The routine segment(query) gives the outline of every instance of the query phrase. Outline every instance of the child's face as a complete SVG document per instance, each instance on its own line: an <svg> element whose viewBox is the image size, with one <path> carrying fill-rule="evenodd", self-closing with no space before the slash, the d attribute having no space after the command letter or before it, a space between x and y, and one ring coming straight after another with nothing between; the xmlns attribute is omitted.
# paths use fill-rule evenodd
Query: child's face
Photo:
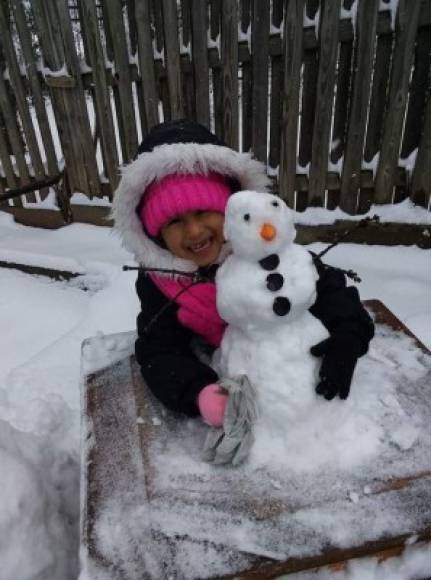
<svg viewBox="0 0 431 580"><path fill-rule="evenodd" d="M161 235L167 247L172 253L178 257L190 260L200 267L210 265L216 261L220 253L224 240L223 235L224 215L220 213L211 211L195 211L184 213L174 219L161 229Z"/></svg>

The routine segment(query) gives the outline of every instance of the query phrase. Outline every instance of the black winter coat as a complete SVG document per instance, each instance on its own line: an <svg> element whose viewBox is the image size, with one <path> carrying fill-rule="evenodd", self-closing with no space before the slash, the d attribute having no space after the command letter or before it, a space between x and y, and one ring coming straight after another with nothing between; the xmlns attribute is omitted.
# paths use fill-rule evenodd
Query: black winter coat
<svg viewBox="0 0 431 580"><path fill-rule="evenodd" d="M148 324L169 301L147 275L140 271L136 284L137 292L141 302L141 310L137 320L138 337L135 347L136 358L140 366L143 377L153 394L169 409L180 412L192 417L199 415L196 399L199 393L206 385L216 382L219 378L213 369L200 361L194 353L193 344L196 335L189 329L181 325L176 316L178 305L173 303L160 315L154 324ZM338 333L353 335L358 339L359 357L367 352L369 343L374 334L373 322L362 305L356 287L347 287L345 277L341 271L318 262L316 264L319 275L316 301L309 311L324 324L331 335Z"/></svg>

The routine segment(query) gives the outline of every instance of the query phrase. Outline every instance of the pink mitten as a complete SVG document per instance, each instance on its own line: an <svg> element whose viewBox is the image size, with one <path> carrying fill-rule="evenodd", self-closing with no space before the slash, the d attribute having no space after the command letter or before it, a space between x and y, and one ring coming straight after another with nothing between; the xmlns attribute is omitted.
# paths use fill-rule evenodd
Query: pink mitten
<svg viewBox="0 0 431 580"><path fill-rule="evenodd" d="M214 383L206 386L198 395L198 405L200 413L206 423L214 427L221 427L223 424L224 416L228 395L219 385Z"/></svg>

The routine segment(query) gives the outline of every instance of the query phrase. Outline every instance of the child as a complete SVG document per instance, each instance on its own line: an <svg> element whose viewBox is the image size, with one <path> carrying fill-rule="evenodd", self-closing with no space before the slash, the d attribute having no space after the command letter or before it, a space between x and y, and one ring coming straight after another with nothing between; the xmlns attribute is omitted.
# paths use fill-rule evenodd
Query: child
<svg viewBox="0 0 431 580"><path fill-rule="evenodd" d="M151 391L166 407L192 417L200 415L209 425L222 426L227 396L219 387L216 372L196 355L196 338L214 350L220 343L226 325L216 311L215 270L230 251L223 237L224 210L230 193L240 190L268 191L269 183L264 166L247 153L239 153L225 146L215 135L199 124L185 119L160 124L152 129L139 148L137 157L124 171L114 198L113 210L115 225L128 249L132 251L141 267L136 285L142 308L137 320L138 337L135 352L143 377ZM364 354L374 333L373 323L361 303L356 287L346 287L344 273L318 262L317 300L310 310L328 329L331 337L311 349L312 354L323 358L316 392L331 401L336 395L343 399L347 398L357 359ZM201 278L192 278L192 272Z"/></svg>

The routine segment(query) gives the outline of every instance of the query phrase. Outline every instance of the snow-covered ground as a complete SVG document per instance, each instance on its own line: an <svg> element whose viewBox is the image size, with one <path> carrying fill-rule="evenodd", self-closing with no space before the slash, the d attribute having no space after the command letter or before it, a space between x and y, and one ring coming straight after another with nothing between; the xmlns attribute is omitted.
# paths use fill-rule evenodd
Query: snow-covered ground
<svg viewBox="0 0 431 580"><path fill-rule="evenodd" d="M80 347L84 338L101 333L105 334L133 330L138 306L134 290L135 272L122 272L121 265L134 262L109 229L80 224L75 224L57 231L50 231L16 225L10 216L0 214L0 259L46 266L83 273L81 277L69 282L56 282L46 278L27 275L14 270L0 269L0 479L0 580L69 580L78 576L79 467L80 379ZM413 247L383 247L346 244L333 249L327 256L327 262L357 271L362 279L359 289L363 298L379 298L431 349L431 252ZM380 565L374 560L352 565L347 574L321 573L320 578L375 580L404 580L424 577L431 572L431 554L429 549L411 547L411 552L403 559ZM313 244L313 250L323 249L323 244ZM300 580L309 576L297 575Z"/></svg>

